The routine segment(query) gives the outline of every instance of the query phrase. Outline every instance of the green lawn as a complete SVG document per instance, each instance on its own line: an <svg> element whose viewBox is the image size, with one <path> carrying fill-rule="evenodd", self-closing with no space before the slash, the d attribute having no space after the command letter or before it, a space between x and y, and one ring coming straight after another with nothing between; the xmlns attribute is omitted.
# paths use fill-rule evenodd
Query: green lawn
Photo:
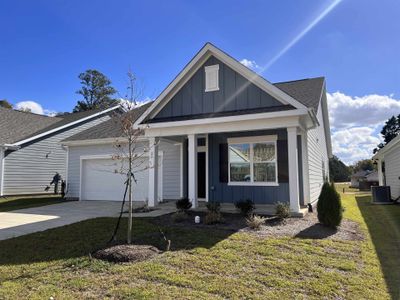
<svg viewBox="0 0 400 300"><path fill-rule="evenodd" d="M18 196L4 197L0 197L0 212L4 212L9 211L20 209L35 207L64 202L63 201L60 196L56 195L39 195L37 196Z"/></svg>
<svg viewBox="0 0 400 300"><path fill-rule="evenodd" d="M200 228L191 229L183 227L163 228L168 238L172 240L172 250L146 262L116 265L89 258L88 253L104 244L109 238L116 220L109 218L94 219L47 231L0 242L0 299L48 299L51 295L57 299L110 298L217 299L221 298L300 299L398 299L400 282L399 274L400 206L372 206L367 196L344 195L343 201L346 208L345 217L359 222L366 236L366 241L340 241L293 238L260 238L252 234ZM150 220L134 219L136 242L148 243L163 247L157 228Z"/></svg>

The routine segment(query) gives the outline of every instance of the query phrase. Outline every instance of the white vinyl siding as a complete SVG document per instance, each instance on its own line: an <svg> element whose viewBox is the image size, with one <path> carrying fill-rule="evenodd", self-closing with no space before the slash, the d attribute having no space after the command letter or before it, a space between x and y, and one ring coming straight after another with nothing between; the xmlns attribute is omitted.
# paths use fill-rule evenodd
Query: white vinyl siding
<svg viewBox="0 0 400 300"><path fill-rule="evenodd" d="M162 156L163 166L162 164L163 196L164 199L176 199L180 198L181 181L180 178L180 165L181 161L180 156L180 146L162 140L159 145L159 151L162 151L163 157ZM116 150L112 144L104 144L102 145L72 146L69 147L68 154L68 175L67 184L68 192L67 196L73 198L79 198L80 182L80 160L81 156L96 155L111 155L116 154ZM143 147L147 146L149 142L143 141L140 146L137 146L137 152L143 152Z"/></svg>
<svg viewBox="0 0 400 300"><path fill-rule="evenodd" d="M400 144L397 144L396 146L384 155L385 166L386 186L390 186L391 192L391 196L394 200L400 196L400 178L399 180L400 174Z"/></svg>
<svg viewBox="0 0 400 300"><path fill-rule="evenodd" d="M321 125L307 132L308 155L309 171L310 197L310 202L312 203L318 200L318 199L324 180L323 172L325 168L325 176L329 176L329 160L326 140L324 127L324 123L322 111L322 105L320 105L317 113L317 117L320 124Z"/></svg>
<svg viewBox="0 0 400 300"><path fill-rule="evenodd" d="M25 194L34 194L45 193L44 189L51 181L57 171L64 179L66 175L66 149L59 143L63 140L84 130L96 125L109 119L109 116L104 116L60 132L52 134L39 140L27 145L16 151L8 153L4 160L4 184L3 191L4 195ZM47 193L52 193L54 189L50 189Z"/></svg>

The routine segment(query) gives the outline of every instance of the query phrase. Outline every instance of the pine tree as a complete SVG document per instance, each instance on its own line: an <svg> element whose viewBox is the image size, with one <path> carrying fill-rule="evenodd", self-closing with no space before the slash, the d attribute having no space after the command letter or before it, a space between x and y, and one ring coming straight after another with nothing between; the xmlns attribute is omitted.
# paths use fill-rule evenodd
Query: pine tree
<svg viewBox="0 0 400 300"><path fill-rule="evenodd" d="M90 69L82 73L78 76L81 81L82 88L75 93L79 94L83 96L83 100L78 101L73 111L73 112L77 112L90 110L100 108L107 108L119 102L111 97L117 92L111 85L111 82L105 75L98 71Z"/></svg>

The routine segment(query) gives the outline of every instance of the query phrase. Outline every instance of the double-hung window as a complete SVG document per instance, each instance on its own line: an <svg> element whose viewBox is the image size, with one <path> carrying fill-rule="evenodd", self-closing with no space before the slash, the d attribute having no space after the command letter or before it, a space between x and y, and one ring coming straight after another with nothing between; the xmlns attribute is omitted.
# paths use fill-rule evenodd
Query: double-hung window
<svg viewBox="0 0 400 300"><path fill-rule="evenodd" d="M229 180L229 185L278 185L277 154L277 136L260 136L256 137L228 138L228 148L229 162L228 166Z"/></svg>

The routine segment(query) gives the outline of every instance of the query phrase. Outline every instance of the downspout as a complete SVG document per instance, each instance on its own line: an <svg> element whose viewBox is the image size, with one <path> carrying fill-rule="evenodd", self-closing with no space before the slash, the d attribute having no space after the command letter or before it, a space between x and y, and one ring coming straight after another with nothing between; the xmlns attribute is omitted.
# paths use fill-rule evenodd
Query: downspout
<svg viewBox="0 0 400 300"><path fill-rule="evenodd" d="M320 125L320 124L317 117L315 112L313 108L309 108L308 110L308 114L310 117L313 123L313 125L312 126L307 128L308 129L313 129Z"/></svg>

